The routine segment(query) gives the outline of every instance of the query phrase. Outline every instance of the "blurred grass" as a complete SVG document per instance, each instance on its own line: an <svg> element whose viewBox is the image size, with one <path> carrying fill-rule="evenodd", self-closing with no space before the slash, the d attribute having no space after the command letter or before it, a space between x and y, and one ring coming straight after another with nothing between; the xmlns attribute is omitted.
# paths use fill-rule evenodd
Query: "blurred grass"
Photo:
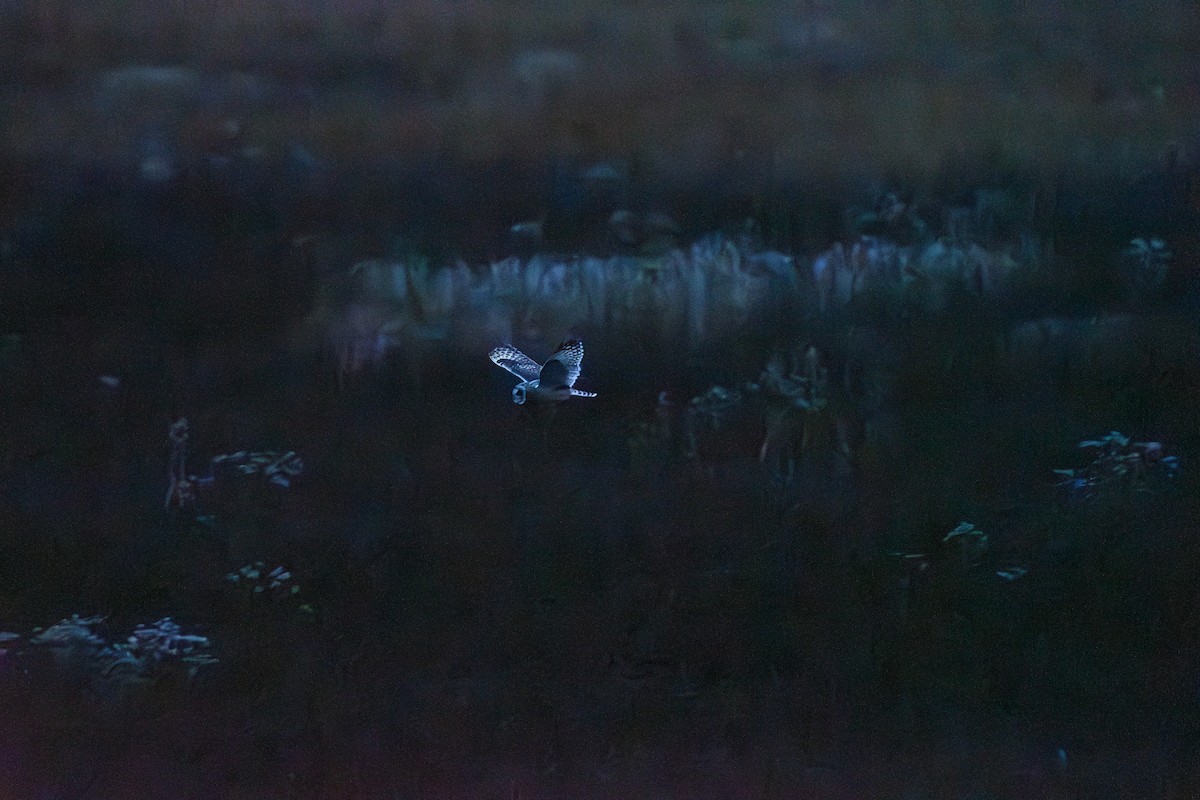
<svg viewBox="0 0 1200 800"><path fill-rule="evenodd" d="M1035 11L1014 4L757 2L722 3L478 2L186 2L25 0L7 4L0 15L14 57L0 91L7 95L0 150L15 157L104 157L125 131L148 119L171 120L188 131L219 125L225 115L236 115L268 151L299 140L323 157L355 160L444 158L469 164L509 156L535 161L565 156L614 157L640 154L667 174L694 174L771 156L776 178L837 176L875 170L921 179L949 161L982 160L1004 165L1120 169L1195 133L1200 64L1190 43L1200 38L1200 13L1193 4L1156 2L1125 6L1070 3ZM192 71L204 90L139 96L120 112L93 101L105 72L133 65L178 66ZM235 75L252 76L266 94L236 86Z"/></svg>

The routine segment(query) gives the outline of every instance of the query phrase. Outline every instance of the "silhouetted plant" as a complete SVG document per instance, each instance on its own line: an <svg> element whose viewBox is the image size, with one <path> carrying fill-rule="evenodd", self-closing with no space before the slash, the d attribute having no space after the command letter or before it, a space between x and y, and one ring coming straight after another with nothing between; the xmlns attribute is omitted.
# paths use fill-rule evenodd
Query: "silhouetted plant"
<svg viewBox="0 0 1200 800"><path fill-rule="evenodd" d="M273 451L252 452L246 451L217 455L210 460L207 474L199 475L190 473L187 468L187 446L190 435L187 420L182 418L169 426L169 483L165 506L179 509L194 508L197 503L199 490L213 487L224 474L242 477L258 475L274 486L289 488L294 479L304 471L304 462L294 451L277 452Z"/></svg>
<svg viewBox="0 0 1200 800"><path fill-rule="evenodd" d="M826 410L830 399L830 385L828 372L816 347L810 346L789 354L775 353L769 360L757 383L749 384L747 389L760 395L765 404L764 410L766 433L759 449L759 462L765 465L772 476L786 482L794 476L797 461L811 443L813 418Z"/></svg>
<svg viewBox="0 0 1200 800"><path fill-rule="evenodd" d="M713 386L699 396L692 398L684 412L683 429L684 446L687 457L703 463L710 457L709 449L706 445L712 434L724 432L728 430L742 407L743 399L741 393L721 386Z"/></svg>
<svg viewBox="0 0 1200 800"><path fill-rule="evenodd" d="M168 467L168 487L164 507L169 509L173 506L181 509L191 505L196 501L193 477L188 474L186 465L189 434L187 418L181 418L170 424L168 431L169 458Z"/></svg>
<svg viewBox="0 0 1200 800"><path fill-rule="evenodd" d="M1127 278L1133 291L1137 293L1152 293L1161 291L1165 284L1167 274L1173 255L1162 238L1155 237L1133 239L1123 252L1126 263Z"/></svg>
<svg viewBox="0 0 1200 800"><path fill-rule="evenodd" d="M942 542L957 550L961 565L965 567L974 567L979 565L988 550L988 536L973 524L968 522L960 522L955 528L943 537Z"/></svg>

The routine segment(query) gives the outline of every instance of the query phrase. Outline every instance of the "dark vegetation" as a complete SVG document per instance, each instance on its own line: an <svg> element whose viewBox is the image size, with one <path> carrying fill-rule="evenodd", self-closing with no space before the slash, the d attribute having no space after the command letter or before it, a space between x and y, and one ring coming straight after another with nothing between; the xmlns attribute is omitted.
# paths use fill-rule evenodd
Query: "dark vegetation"
<svg viewBox="0 0 1200 800"><path fill-rule="evenodd" d="M1200 385L1200 75L1197 9L1170 3L1097 13L933 4L619 3L73 3L25 0L0 7L8 60L0 94L0 631L0 797L413 798L440 797L1185 798L1198 796L1198 636ZM486 361L489 348L508 340L540 359L568 336L585 340L582 387L600 394L540 415L510 403L511 377ZM209 642L214 663L150 638L145 626L168 617Z"/></svg>

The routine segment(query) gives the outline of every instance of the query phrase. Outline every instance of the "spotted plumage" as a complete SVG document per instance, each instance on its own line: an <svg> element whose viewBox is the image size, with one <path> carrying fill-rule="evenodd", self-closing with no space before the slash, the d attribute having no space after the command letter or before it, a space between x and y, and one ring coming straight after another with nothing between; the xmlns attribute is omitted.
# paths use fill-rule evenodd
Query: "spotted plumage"
<svg viewBox="0 0 1200 800"><path fill-rule="evenodd" d="M579 340L573 339L562 343L544 365L540 365L528 356L510 345L505 345L494 348L489 355L492 361L519 378L521 382L512 390L513 403L524 404L530 395L541 402L560 402L572 397L596 397L596 393L586 392L573 387L580 374L583 355L583 343Z"/></svg>

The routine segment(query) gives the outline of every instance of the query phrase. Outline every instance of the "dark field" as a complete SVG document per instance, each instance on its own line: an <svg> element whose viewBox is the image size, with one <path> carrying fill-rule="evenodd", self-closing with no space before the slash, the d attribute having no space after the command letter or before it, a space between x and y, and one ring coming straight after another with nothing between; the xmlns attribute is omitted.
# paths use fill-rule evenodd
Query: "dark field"
<svg viewBox="0 0 1200 800"><path fill-rule="evenodd" d="M1185 2L1042 10L926 3L224 3L15 1L0 11L0 501L0 798L358 798L764 798L956 800L1200 798L1200 415L1200 11ZM510 343L542 361L569 337L587 344L578 387L599 397L513 405L514 378L487 360L493 346Z"/></svg>

